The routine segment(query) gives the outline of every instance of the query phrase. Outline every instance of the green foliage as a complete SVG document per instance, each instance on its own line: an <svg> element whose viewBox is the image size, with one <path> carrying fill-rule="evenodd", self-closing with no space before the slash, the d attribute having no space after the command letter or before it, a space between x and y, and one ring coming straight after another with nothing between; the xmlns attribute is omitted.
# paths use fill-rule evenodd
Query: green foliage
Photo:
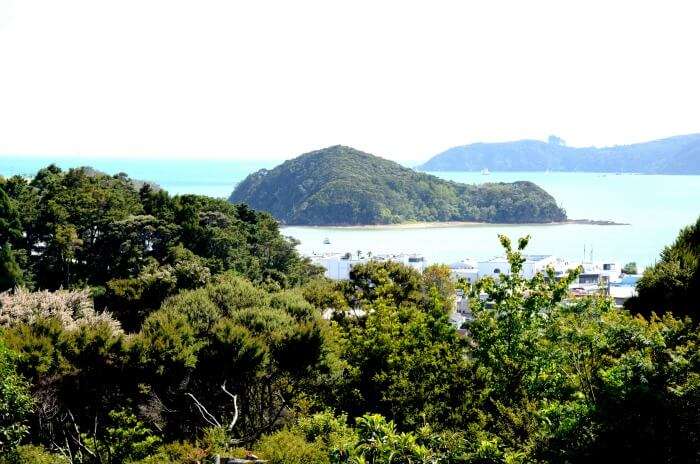
<svg viewBox="0 0 700 464"><path fill-rule="evenodd" d="M17 373L15 363L15 354L6 347L0 339L0 455L11 450L28 434L29 430L27 418L32 409L33 403L27 384L23 377Z"/></svg>
<svg viewBox="0 0 700 464"><path fill-rule="evenodd" d="M420 274L411 268L392 261L381 262L373 260L353 267L350 273L350 280L341 284L348 305L353 308L374 303L380 300L398 305L407 304L419 304L423 299L424 286Z"/></svg>
<svg viewBox="0 0 700 464"><path fill-rule="evenodd" d="M424 293L430 296L434 291L446 307L450 307L454 304L455 294L457 287L457 283L451 274L451 269L446 265L435 264L428 267L423 271L422 277L424 289Z"/></svg>
<svg viewBox="0 0 700 464"><path fill-rule="evenodd" d="M696 223L681 230L675 242L663 250L659 261L653 266L646 269L642 277L637 284L638 297L632 298L626 302L626 307L633 312L648 315L652 313L662 314L668 311L679 317L689 316L698 319L698 300L700 296L700 217Z"/></svg>
<svg viewBox="0 0 700 464"><path fill-rule="evenodd" d="M255 444L255 448L262 457L279 464L314 463L346 462L349 457L350 450L357 443L357 436L354 430L347 425L347 417L343 415L336 417L330 411L300 418L296 423L283 430L264 436Z"/></svg>
<svg viewBox="0 0 700 464"><path fill-rule="evenodd" d="M256 445L261 455L272 463L281 464L329 463L338 464L344 463L391 464L425 464L442 461L445 455L438 450L433 450L426 446L423 437L413 433L398 433L393 422L387 420L380 415L370 414L357 418L354 429L346 425L344 416L336 418L327 413L315 415L300 421L292 427L262 438Z"/></svg>
<svg viewBox="0 0 700 464"><path fill-rule="evenodd" d="M0 291L3 291L17 287L23 283L23 272L16 260L12 249L10 243L6 243L0 247Z"/></svg>
<svg viewBox="0 0 700 464"><path fill-rule="evenodd" d="M142 459L153 453L157 448L160 442L160 438L141 422L130 412L123 410L110 411L108 415L109 423L101 436L83 434L82 440L85 444L90 456L94 456L96 462L111 464L120 464Z"/></svg>
<svg viewBox="0 0 700 464"><path fill-rule="evenodd" d="M330 462L328 453L323 447L316 443L306 441L304 437L291 431L283 430L272 435L264 437L257 445L261 456L270 461L271 464L327 464Z"/></svg>
<svg viewBox="0 0 700 464"><path fill-rule="evenodd" d="M19 213L18 213L15 202L11 200L1 185L0 187L0 244L14 243L21 238L22 232Z"/></svg>
<svg viewBox="0 0 700 464"><path fill-rule="evenodd" d="M29 286L55 288L64 285L74 290L32 291L22 287L0 295L0 464L61 462L58 452L77 464L138 462L142 464L201 462L214 453L243 456L243 445L276 463L479 463L696 462L700 456L700 335L696 323L671 316L634 317L605 298L571 299L567 286L576 273L561 277L548 270L528 280L520 277L527 237L515 245L501 237L512 271L471 286L470 307L474 316L460 336L449 321L457 285L446 266L432 266L422 273L393 262L374 262L354 267L349 282L329 282L294 251L294 243L281 236L273 217L228 202L190 195L175 198L145 185L138 193L126 175L110 177L88 170L62 171L51 165L30 182L15 177L2 182L3 258ZM674 314L688 314L695 305L698 248L697 225L685 230L640 283L640 302L661 294L648 308L671 308ZM504 208L520 207L495 194ZM122 321L122 326L101 308L106 307ZM399 220L384 208L381 217Z"/></svg>
<svg viewBox="0 0 700 464"><path fill-rule="evenodd" d="M565 220L566 215L549 194L531 182L495 183L476 186L450 182L403 167L393 162L343 146L335 146L302 155L271 170L262 170L249 176L237 186L230 198L231 202L248 204L255 208L271 212L278 219L289 224L330 225L401 223L411 221L469 221L513 223L522 222L548 222Z"/></svg>
<svg viewBox="0 0 700 464"><path fill-rule="evenodd" d="M626 274L628 274L633 275L638 273L638 270L636 262L629 262L623 266L622 272Z"/></svg>
<svg viewBox="0 0 700 464"><path fill-rule="evenodd" d="M433 462L432 451L417 442L415 435L408 433L397 433L393 422L385 420L381 415L367 415L358 419L356 425L358 436L358 441L350 454L356 456L355 460L372 464L389 464L393 463L402 464L414 463L419 464Z"/></svg>
<svg viewBox="0 0 700 464"><path fill-rule="evenodd" d="M144 322L142 329L132 344L133 351L142 366L155 376L167 375L175 377L182 374L196 365L197 359L196 354L201 344L197 339L194 331L186 316L175 311L165 309L154 313Z"/></svg>
<svg viewBox="0 0 700 464"><path fill-rule="evenodd" d="M278 223L268 214L253 211L242 205L235 206L225 201L194 195L170 197L166 192L144 185L140 191L135 190L133 181L124 174L108 176L88 168L72 169L65 173L53 165L41 170L30 183L16 176L4 182L0 191L0 288L9 288L24 280L28 286L49 289L95 287L96 306L112 308L128 331L137 331L143 320L167 298L181 290L202 287L217 273L234 271L256 282L280 289L299 284L319 274L319 270L297 254L294 242L280 235Z"/></svg>
<svg viewBox="0 0 700 464"><path fill-rule="evenodd" d="M347 301L335 282L325 278L317 278L306 283L300 290L302 292L304 299L317 308L321 310L331 309L341 311L347 309Z"/></svg>
<svg viewBox="0 0 700 464"><path fill-rule="evenodd" d="M173 442L159 447L154 453L144 458L137 461L130 461L129 464L190 464L198 462L203 462L206 457L210 455L207 450L187 442Z"/></svg>
<svg viewBox="0 0 700 464"><path fill-rule="evenodd" d="M0 292L21 284L23 280L23 275L22 270L17 262L12 249L12 244L18 242L22 236L20 217L15 204L6 193L4 189L0 186Z"/></svg>
<svg viewBox="0 0 700 464"><path fill-rule="evenodd" d="M302 433L306 441L322 443L330 452L335 453L340 450L344 450L353 443L357 438L355 432L347 425L347 415L336 416L327 411L309 416L302 417L298 420L293 429Z"/></svg>
<svg viewBox="0 0 700 464"><path fill-rule="evenodd" d="M511 250L510 241L501 237L511 264L511 274L501 275L497 281L486 279L477 284L477 292L486 292L491 299L473 304L474 320L469 326L475 373L481 386L477 406L484 416L479 435L484 436L492 455L498 450L506 457L545 462L587 462L604 460L632 462L689 462L700 450L697 433L687 431L697 429L699 361L698 349L699 333L693 325L671 318L644 320L615 309L610 301L605 298L563 302L572 274L558 281L551 272L528 281L517 275L523 261L521 252L528 240L521 240L518 250ZM686 437L681 443L672 437Z"/></svg>
<svg viewBox="0 0 700 464"><path fill-rule="evenodd" d="M238 409L238 421L235 428L226 427L228 440L248 442L277 425L289 404L312 392L321 381L322 373L330 369L335 356L327 331L314 308L297 291L283 291L267 294L248 281L231 274L221 274L205 287L183 292L167 300L160 309L149 315L131 346L133 359L137 359L142 370L142 379L148 390L162 398L171 398L171 404L191 412L186 419L163 411L163 420L176 431L191 428L196 429L215 421L224 425L230 424ZM195 401L196 397L202 401L215 419L201 414ZM237 403L229 396L236 395Z"/></svg>
<svg viewBox="0 0 700 464"><path fill-rule="evenodd" d="M0 464L69 464L69 460L63 456L49 452L41 446L29 445L21 445L12 450L4 455L0 455Z"/></svg>
<svg viewBox="0 0 700 464"><path fill-rule="evenodd" d="M334 400L340 402L340 409L357 417L368 411L378 412L394 420L401 428L414 427L426 420L447 427L464 422L468 417L462 392L470 388L465 355L466 346L449 322L447 315L451 307L441 300L438 293L425 293L435 288L430 277L431 288L427 288L420 275L412 269L389 262L372 262L353 268L346 290L350 307L361 306L367 317L357 318L351 309L342 321L342 358L347 365L343 385L333 392Z"/></svg>

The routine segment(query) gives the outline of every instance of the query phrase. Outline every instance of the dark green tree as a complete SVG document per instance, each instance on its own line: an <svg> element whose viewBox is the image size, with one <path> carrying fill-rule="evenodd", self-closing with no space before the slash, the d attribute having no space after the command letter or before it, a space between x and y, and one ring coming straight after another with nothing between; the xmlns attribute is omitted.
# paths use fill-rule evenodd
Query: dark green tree
<svg viewBox="0 0 700 464"><path fill-rule="evenodd" d="M10 244L6 242L0 249L0 291L11 289L23 283L23 275L22 270L16 261L15 257Z"/></svg>
<svg viewBox="0 0 700 464"><path fill-rule="evenodd" d="M353 416L359 416L367 412L379 413L393 420L402 429L415 427L427 420L444 428L468 422L470 413L465 408L464 392L471 388L465 355L467 347L448 320L452 299L445 301L436 286L434 273L429 273L431 286L426 287L421 275L411 268L393 262L371 262L353 268L350 281L344 286L349 309L339 322L342 328L343 359L348 365L343 384L332 392L339 408Z"/></svg>
<svg viewBox="0 0 700 464"><path fill-rule="evenodd" d="M22 270L17 262L11 246L18 243L22 237L22 228L20 218L13 200L6 194L4 189L0 186L0 291L12 288L22 283L23 279L23 275Z"/></svg>
<svg viewBox="0 0 700 464"><path fill-rule="evenodd" d="M697 222L681 230L675 242L663 250L659 261L653 266L646 269L642 277L637 284L638 296L628 300L624 306L631 311L648 316L653 312L660 314L670 312L679 317L689 316L697 320L698 316L700 295L700 217Z"/></svg>
<svg viewBox="0 0 700 464"><path fill-rule="evenodd" d="M7 195L4 189L0 185L0 244L11 243L16 243L22 236L22 227L19 214L13 200Z"/></svg>
<svg viewBox="0 0 700 464"><path fill-rule="evenodd" d="M528 281L519 276L527 239L521 239L517 250L513 250L508 239L501 237L511 265L511 274L482 280L474 291L489 295L486 300L475 300L472 308L475 319L468 327L474 370L482 384L475 404L484 419L477 434L483 443L491 443L505 459L538 462L693 462L700 454L700 442L697 435L700 359L698 352L699 332L693 324L677 320L670 316L647 320L616 309L607 297L569 301L566 290L575 272L559 280L551 270Z"/></svg>

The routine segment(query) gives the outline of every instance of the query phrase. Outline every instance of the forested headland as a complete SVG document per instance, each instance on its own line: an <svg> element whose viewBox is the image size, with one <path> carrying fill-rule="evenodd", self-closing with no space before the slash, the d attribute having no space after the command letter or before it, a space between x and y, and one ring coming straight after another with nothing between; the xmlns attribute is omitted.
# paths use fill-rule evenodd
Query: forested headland
<svg viewBox="0 0 700 464"><path fill-rule="evenodd" d="M697 307L700 250L697 225L684 230L656 267L648 269L633 309L617 309L607 297L568 298L568 285L577 271L558 279L551 272L527 280L518 276L529 239L500 238L513 272L482 280L473 287L453 281L447 268L436 264L422 273L392 262L371 262L354 268L349 281L331 282L295 251L294 242L280 234L278 222L269 214L242 205L195 195L172 196L143 184L137 191L127 175L109 176L77 168L64 172L51 165L30 181L16 176L0 182L0 464L151 464L204 462L216 455L241 457L254 454L274 464L583 463L593 462L686 463L700 459L700 358ZM448 320L457 290L471 294L473 318L459 333Z"/></svg>
<svg viewBox="0 0 700 464"><path fill-rule="evenodd" d="M420 222L470 221L494 223L540 223L564 221L567 214L545 190L530 182L494 183L471 185L448 181L404 167L394 162L344 146L337 145L305 154L285 162L271 170L264 169L250 175L236 187L229 200L235 203L245 203L256 209L267 211L287 225L366 225Z"/></svg>
<svg viewBox="0 0 700 464"><path fill-rule="evenodd" d="M603 147L569 147L559 137L551 136L547 142L536 140L522 140L498 143L477 143L454 147L436 155L420 166L421 171L479 171L485 169L493 171L543 171L633 173L656 174L700 174L700 134L688 134L634 144Z"/></svg>

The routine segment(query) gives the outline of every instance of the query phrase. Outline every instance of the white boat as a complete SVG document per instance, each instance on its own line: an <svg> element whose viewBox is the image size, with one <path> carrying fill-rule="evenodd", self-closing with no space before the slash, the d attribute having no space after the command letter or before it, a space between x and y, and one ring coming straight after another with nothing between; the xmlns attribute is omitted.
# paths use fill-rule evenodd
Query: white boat
<svg viewBox="0 0 700 464"><path fill-rule="evenodd" d="M327 237L323 240L323 244L326 244L327 245L331 243L328 237Z"/></svg>
<svg viewBox="0 0 700 464"><path fill-rule="evenodd" d="M481 174L484 175L490 175L490 171L486 168L484 168L483 170L482 168Z"/></svg>

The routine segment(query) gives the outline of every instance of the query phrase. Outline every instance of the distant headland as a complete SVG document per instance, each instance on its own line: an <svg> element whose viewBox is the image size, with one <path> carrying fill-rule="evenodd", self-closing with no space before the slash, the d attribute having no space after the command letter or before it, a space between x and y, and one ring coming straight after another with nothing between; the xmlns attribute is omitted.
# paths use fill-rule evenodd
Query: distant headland
<svg viewBox="0 0 700 464"><path fill-rule="evenodd" d="M661 174L700 174L700 134L689 134L636 144L605 147L571 147L566 145L563 140L555 136L550 136L547 142L536 140L524 140L501 143L477 143L454 147L436 155L417 168L423 171L556 171Z"/></svg>

